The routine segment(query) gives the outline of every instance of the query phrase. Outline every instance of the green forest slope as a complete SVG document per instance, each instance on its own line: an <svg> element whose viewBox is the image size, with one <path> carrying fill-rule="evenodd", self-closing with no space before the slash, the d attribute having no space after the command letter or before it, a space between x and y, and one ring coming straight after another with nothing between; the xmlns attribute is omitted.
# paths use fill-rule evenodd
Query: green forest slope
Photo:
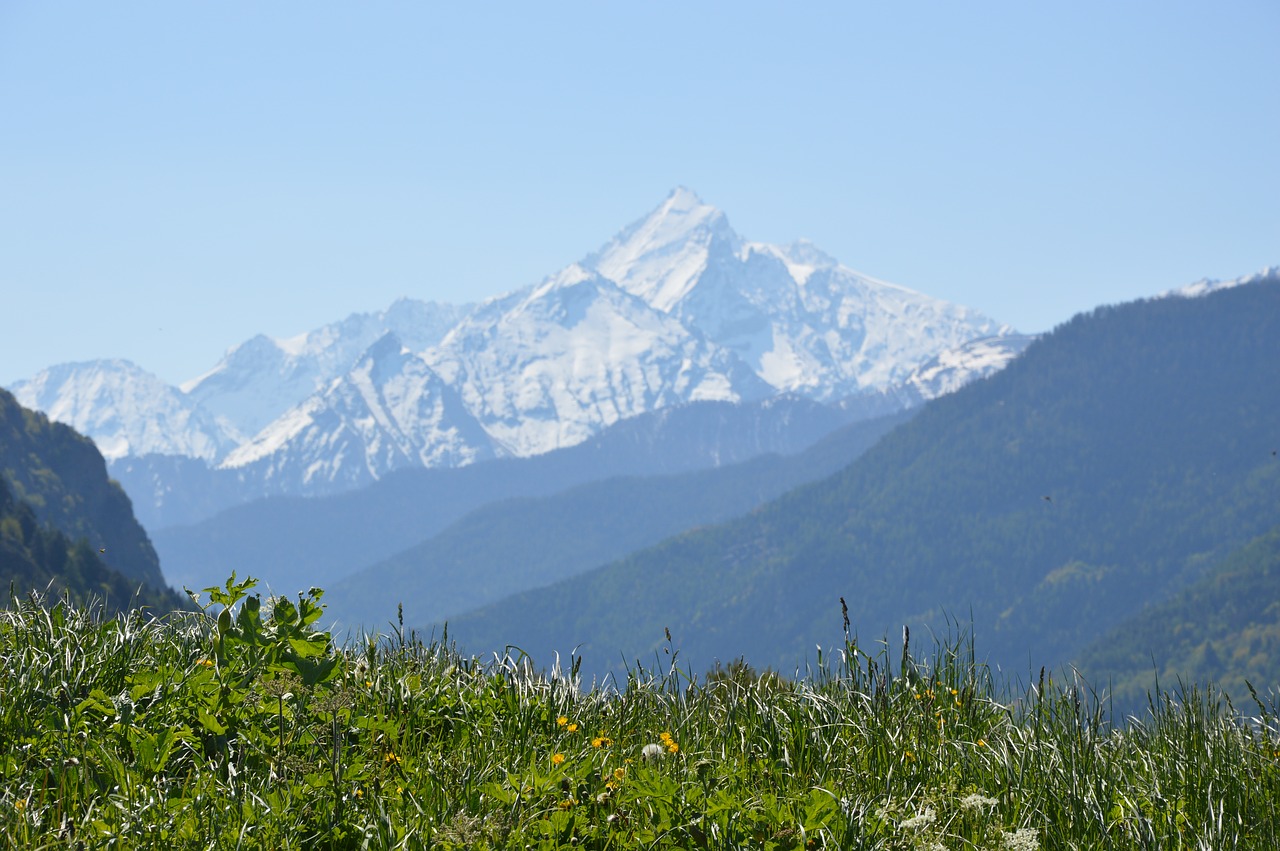
<svg viewBox="0 0 1280 851"><path fill-rule="evenodd" d="M1095 684L1106 684L1118 703L1130 707L1144 703L1146 694L1157 686L1172 688L1180 683L1216 684L1239 701L1248 698L1247 682L1263 693L1280 685L1280 525L1229 555L1205 577L1171 599L1143 611L1088 648L1080 657L1080 667Z"/></svg>
<svg viewBox="0 0 1280 851"><path fill-rule="evenodd" d="M328 590L329 614L338 618L340 628L359 624L371 629L384 626L400 605L411 624L443 620L517 592L577 575L695 526L723 522L805 482L817 480L848 464L896 425L909 419L913 412L846 425L799 454L789 456L768 455L733 465L667 476L617 477L582 485L552 496L507 500L477 509L435 537L333 584Z"/></svg>
<svg viewBox="0 0 1280 851"><path fill-rule="evenodd" d="M184 606L184 601L165 584L156 554L147 536L133 516L129 499L119 486L107 478L105 461L91 441L68 427L48 420L44 415L24 408L7 392L0 389L0 585L19 594L50 590L75 600L103 599L109 608L127 607L131 601L163 612Z"/></svg>
<svg viewBox="0 0 1280 851"><path fill-rule="evenodd" d="M1280 499L1280 464L1272 454L1280 429L1280 281L1272 280L1195 299L1168 298L1105 308L1077 317L1038 341L1003 372L933 402L842 472L724 525L686 534L595 571L451 620L450 633L467 649L481 652L515 643L541 660L580 647L587 672L617 671L626 659L653 658L669 628L684 662L699 670L744 654L750 663L788 670L841 641L841 597L864 640L898 632L899 625L943 627L948 616L974 624L980 653L1012 673L1068 663L1100 635L1201 579L1222 557L1275 526Z"/></svg>

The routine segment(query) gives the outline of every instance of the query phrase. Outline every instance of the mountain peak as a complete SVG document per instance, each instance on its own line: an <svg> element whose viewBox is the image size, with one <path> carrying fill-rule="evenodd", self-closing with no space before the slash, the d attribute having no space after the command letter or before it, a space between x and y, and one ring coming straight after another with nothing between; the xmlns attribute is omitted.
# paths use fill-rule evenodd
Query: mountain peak
<svg viewBox="0 0 1280 851"><path fill-rule="evenodd" d="M702 200L695 191L682 185L677 185L668 195L662 206L664 208L690 210L697 207L706 206Z"/></svg>
<svg viewBox="0 0 1280 851"><path fill-rule="evenodd" d="M687 293L706 264L709 247L714 240L725 241L735 250L742 241L731 228L724 213L715 207L705 203L692 191L685 187L676 187L656 209L624 229L599 251L583 260L582 265L608 278L661 311L668 311Z"/></svg>

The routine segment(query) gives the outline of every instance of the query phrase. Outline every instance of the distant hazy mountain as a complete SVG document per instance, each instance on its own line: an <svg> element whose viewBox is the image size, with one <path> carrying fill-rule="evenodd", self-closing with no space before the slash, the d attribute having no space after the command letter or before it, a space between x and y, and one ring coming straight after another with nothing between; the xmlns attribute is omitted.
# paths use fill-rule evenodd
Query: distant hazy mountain
<svg viewBox="0 0 1280 851"><path fill-rule="evenodd" d="M232 349L213 369L175 389L122 362L53 368L16 388L25 401L83 428L125 472L121 479L142 484L138 500L157 498L155 512L173 514L177 504L209 503L202 494L185 494L199 477L193 466L155 456L197 457L219 472L212 494L240 500L266 494L318 494L365 484L404 466L453 466L499 456L526 456L574 445L627 418L696 401L751 401L782 393L882 412L891 398L899 408L934 390L904 384L923 363L976 339L1008 336L1009 330L974 311L857 274L806 242L783 247L749 242L732 231L724 214L682 187L594 254L542 281L471 308L402 300L380 313L358 314L290 340L255 337ZM389 332L401 343L394 352L380 342ZM948 387L964 380L953 368Z"/></svg>
<svg viewBox="0 0 1280 851"><path fill-rule="evenodd" d="M1280 498L1280 466L1273 457L1280 421L1280 278L1274 276L1195 299L1159 299L1100 309L1072 320L1036 341L1005 370L933 401L837 476L799 489L729 524L690 532L605 567L450 620L450 634L469 651L484 652L512 643L542 659L578 647L591 671L611 670L620 659L652 658L669 628L686 663L699 670L744 654L750 663L790 669L841 641L840 598L845 597L855 629L866 642L897 633L901 624L945 630L947 614L975 627L979 654L1015 673L1069 662L1098 636L1203 577L1218 560L1274 527Z"/></svg>
<svg viewBox="0 0 1280 851"><path fill-rule="evenodd" d="M875 415L865 403L851 412L793 396L777 396L751 403L701 402L661 410L622 421L581 444L528 458L511 458L457 468L401 469L360 490L315 499L269 498L231 508L193 525L157 529L154 536L168 573L176 583L202 587L219 579L229 564L288 593L317 584L324 585L430 538L475 508L505 499L553 494L584 483L612 477L677 473L728 465L764 454L800 452L845 423ZM172 473L191 476L184 490L202 496L227 484L225 478L236 471L216 470L201 488L199 477L211 474L206 467ZM156 487L146 476L156 465L141 465L131 473L138 487ZM884 400L886 413L902 410L891 400Z"/></svg>
<svg viewBox="0 0 1280 851"><path fill-rule="evenodd" d="M251 439L268 424L345 374L384 334L391 333L416 352L438 343L453 326L470 311L471 305L459 306L401 298L383 312L353 314L341 321L289 339L279 340L259 335L231 349L216 366L204 374L183 384L181 389L191 399L239 434L241 444Z"/></svg>
<svg viewBox="0 0 1280 851"><path fill-rule="evenodd" d="M576 575L690 528L725 521L801 484L827 475L850 462L911 414L907 412L844 426L798 455L766 454L744 462L681 474L615 477L583 484L554 495L503 500L476 509L434 537L333 584L328 590L329 613L344 628L383 629L400 607L409 623L440 621L529 588L542 586Z"/></svg>
<svg viewBox="0 0 1280 851"><path fill-rule="evenodd" d="M107 479L105 461L92 442L67 426L49 421L43 414L25 409L7 392L0 389L0 584L14 583L16 592L54 590L80 600L95 594L115 610L133 601L166 611L183 604L168 588L149 539L131 514L129 501L119 486Z"/></svg>
<svg viewBox="0 0 1280 851"><path fill-rule="evenodd" d="M186 456L212 462L237 445L237 438L208 411L193 403L185 394L127 360L100 360L53 366L11 387L17 401L91 437L106 459L114 459L149 453Z"/></svg>
<svg viewBox="0 0 1280 851"><path fill-rule="evenodd" d="M407 467L455 467L496 456L494 442L468 410L456 392L420 358L410 352L393 333L388 333L361 356L348 372L271 423L248 442L223 459L220 469L235 470L251 481L271 482L273 492L314 493L347 489L370 483L391 471Z"/></svg>

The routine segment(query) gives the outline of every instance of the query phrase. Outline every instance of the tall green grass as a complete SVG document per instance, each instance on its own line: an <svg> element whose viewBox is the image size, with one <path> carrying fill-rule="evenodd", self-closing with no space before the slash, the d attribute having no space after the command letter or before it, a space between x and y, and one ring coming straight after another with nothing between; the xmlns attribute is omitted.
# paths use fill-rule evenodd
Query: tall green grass
<svg viewBox="0 0 1280 851"><path fill-rule="evenodd" d="M906 651L892 661L886 643L863 649L853 637L793 680L733 663L698 678L680 669L676 652L632 670L626 681L588 688L577 677L577 658L541 671L519 653L485 660L460 656L446 640L426 642L400 629L338 648L318 626L320 591L293 599L260 600L234 578L207 599L216 605L205 614L105 619L100 611L26 598L0 616L0 830L10 848L752 848L983 849L1280 848L1280 752L1274 696L1256 701L1249 718L1211 691L1188 687L1153 697L1143 718L1111 719L1104 700L1075 679L1046 673L1023 689L998 682L975 660L971 640L952 634L919 659Z"/></svg>

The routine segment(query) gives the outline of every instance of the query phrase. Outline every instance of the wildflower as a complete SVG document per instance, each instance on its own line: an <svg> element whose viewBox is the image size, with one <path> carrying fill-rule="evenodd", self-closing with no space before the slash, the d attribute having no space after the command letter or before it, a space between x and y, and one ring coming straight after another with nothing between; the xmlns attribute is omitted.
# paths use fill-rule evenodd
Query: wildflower
<svg viewBox="0 0 1280 851"><path fill-rule="evenodd" d="M367 679L365 681L366 688L372 689L371 688L373 687L373 683L371 680Z"/></svg>
<svg viewBox="0 0 1280 851"><path fill-rule="evenodd" d="M572 807L574 803L572 799L565 799L558 804L559 809L564 810L568 810Z"/></svg>
<svg viewBox="0 0 1280 851"><path fill-rule="evenodd" d="M566 727L567 732L572 733L576 732L578 729L578 723L569 723Z"/></svg>
<svg viewBox="0 0 1280 851"><path fill-rule="evenodd" d="M913 752L909 750L904 752L904 756L907 762L914 762L916 758Z"/></svg>
<svg viewBox="0 0 1280 851"><path fill-rule="evenodd" d="M354 797L358 799L363 797L363 792L361 788L356 788L353 793Z"/></svg>
<svg viewBox="0 0 1280 851"><path fill-rule="evenodd" d="M1013 832L1004 834L1003 839L1003 846L1010 851L1039 851L1038 831L1033 828L1021 828Z"/></svg>
<svg viewBox="0 0 1280 851"><path fill-rule="evenodd" d="M678 744L673 741L667 742L667 751L672 754L678 753L679 749Z"/></svg>
<svg viewBox="0 0 1280 851"><path fill-rule="evenodd" d="M608 737L602 735L593 738L591 743L593 747L598 748L613 745L613 740Z"/></svg>
<svg viewBox="0 0 1280 851"><path fill-rule="evenodd" d="M926 808L915 816L902 822L899 827L906 830L919 830L927 827L936 821L936 814L932 808Z"/></svg>
<svg viewBox="0 0 1280 851"><path fill-rule="evenodd" d="M985 811L995 807L998 802L993 798L977 793L973 793L960 800L960 807L964 810L974 810Z"/></svg>
<svg viewBox="0 0 1280 851"><path fill-rule="evenodd" d="M215 663L211 659L203 658L198 660L196 664L207 668L214 667Z"/></svg>
<svg viewBox="0 0 1280 851"><path fill-rule="evenodd" d="M19 813L25 810L27 806L27 801L24 799L17 799L14 803L14 807Z"/></svg>
<svg viewBox="0 0 1280 851"><path fill-rule="evenodd" d="M622 781L625 777L626 773L626 769L622 767L617 767L613 772L613 777L618 781Z"/></svg>
<svg viewBox="0 0 1280 851"><path fill-rule="evenodd" d="M663 745L655 743L651 743L644 746L641 752L642 759L647 762L652 762L662 758L665 754L665 749Z"/></svg>
<svg viewBox="0 0 1280 851"><path fill-rule="evenodd" d="M976 743L978 747L987 747L987 744L983 738L979 738Z"/></svg>
<svg viewBox="0 0 1280 851"><path fill-rule="evenodd" d="M399 757L395 754L390 752L385 755L384 762L386 764L399 764L401 761Z"/></svg>
<svg viewBox="0 0 1280 851"><path fill-rule="evenodd" d="M566 759L563 753L555 753L552 757L552 765L558 766L564 763Z"/></svg>
<svg viewBox="0 0 1280 851"><path fill-rule="evenodd" d="M664 744L669 744L672 739L672 734L668 731L663 731L659 736L660 741Z"/></svg>
<svg viewBox="0 0 1280 851"><path fill-rule="evenodd" d="M568 717L561 715L556 720L556 724L562 727L568 725Z"/></svg>

